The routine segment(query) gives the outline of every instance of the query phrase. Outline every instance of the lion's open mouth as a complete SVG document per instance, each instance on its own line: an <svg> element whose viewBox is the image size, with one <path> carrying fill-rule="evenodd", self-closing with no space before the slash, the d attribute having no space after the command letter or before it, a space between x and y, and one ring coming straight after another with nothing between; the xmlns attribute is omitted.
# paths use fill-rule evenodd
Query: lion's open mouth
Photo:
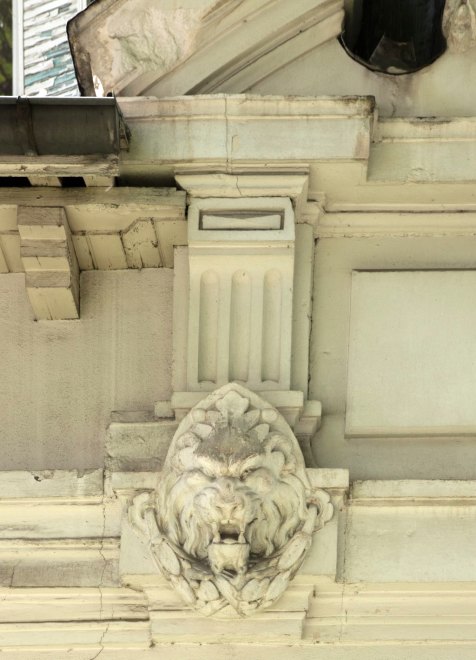
<svg viewBox="0 0 476 660"><path fill-rule="evenodd" d="M244 530L237 524L227 523L217 526L214 531L213 542L215 544L221 543L230 545L233 544L245 544L246 540L244 534Z"/></svg>
<svg viewBox="0 0 476 660"><path fill-rule="evenodd" d="M216 525L214 529L214 534L212 543L208 547L208 559L213 572L217 573L221 573L225 570L231 574L237 574L245 572L250 552L250 546L245 537L243 524L234 524L229 522Z"/></svg>

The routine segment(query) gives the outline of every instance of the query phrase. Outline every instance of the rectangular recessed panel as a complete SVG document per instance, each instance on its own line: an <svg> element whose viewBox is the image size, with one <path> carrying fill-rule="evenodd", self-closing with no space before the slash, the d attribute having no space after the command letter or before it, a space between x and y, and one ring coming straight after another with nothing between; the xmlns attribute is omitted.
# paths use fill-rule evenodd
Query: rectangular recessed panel
<svg viewBox="0 0 476 660"><path fill-rule="evenodd" d="M204 213L201 218L200 229L205 230L278 230L282 228L283 219L281 214L269 214L263 215L259 214L239 215L224 215L206 214Z"/></svg>
<svg viewBox="0 0 476 660"><path fill-rule="evenodd" d="M476 433L476 271L455 271L354 272L352 286L346 424L346 436L403 436L460 435Z"/></svg>
<svg viewBox="0 0 476 660"><path fill-rule="evenodd" d="M349 542L346 547L344 572L342 576L343 582L391 582L474 582L476 578L476 555L474 551L474 540L476 533L476 507L459 506L353 506L346 533Z"/></svg>

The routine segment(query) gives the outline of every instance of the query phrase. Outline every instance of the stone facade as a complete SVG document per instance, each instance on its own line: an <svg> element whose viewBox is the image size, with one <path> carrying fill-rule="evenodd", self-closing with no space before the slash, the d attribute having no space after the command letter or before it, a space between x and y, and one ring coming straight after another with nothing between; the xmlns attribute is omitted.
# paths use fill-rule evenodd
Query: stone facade
<svg viewBox="0 0 476 660"><path fill-rule="evenodd" d="M309 0L292 7L289 2L163 2L153 8L140 0L98 0L70 24L69 32L81 89L116 91L129 136L113 154L0 155L0 237L1 337L6 348L0 391L5 451L0 478L0 646L13 658L130 659L239 657L292 660L469 660L476 653L476 563L474 555L476 496L474 293L476 236L474 78L467 74L475 66L472 31L459 38L473 5L448 4L443 27L450 47L430 67L403 77L371 72L352 59L337 39L349 4L334 0ZM7 185L10 176L23 177L25 185Z"/></svg>

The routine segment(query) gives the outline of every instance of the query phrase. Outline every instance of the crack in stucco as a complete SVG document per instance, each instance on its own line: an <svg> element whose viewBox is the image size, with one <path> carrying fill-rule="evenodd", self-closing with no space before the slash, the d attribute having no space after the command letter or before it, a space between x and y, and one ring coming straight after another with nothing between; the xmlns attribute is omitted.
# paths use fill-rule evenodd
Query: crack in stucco
<svg viewBox="0 0 476 660"><path fill-rule="evenodd" d="M16 570L20 564L22 559L18 559L13 566L10 578L10 582L8 586L9 590L10 589L14 587L15 576Z"/></svg>
<svg viewBox="0 0 476 660"><path fill-rule="evenodd" d="M345 498L343 504L345 508L344 514L345 518L343 533L343 541L342 546L343 555L340 579L342 583L341 604L341 622L339 634L339 642L343 641L344 633L344 629L347 623L348 617L348 612L344 605L346 593L346 573L347 551L348 535L350 524L351 512L352 508L346 505Z"/></svg>
<svg viewBox="0 0 476 660"><path fill-rule="evenodd" d="M225 136L226 158L226 172L231 174L231 155L229 139L229 133L228 110L228 99L226 95L224 97L224 108L225 130Z"/></svg>
<svg viewBox="0 0 476 660"><path fill-rule="evenodd" d="M235 175L235 185L236 189L238 192L240 197L243 197L243 194L240 188L239 181L239 175Z"/></svg>
<svg viewBox="0 0 476 660"><path fill-rule="evenodd" d="M103 494L102 503L102 509L103 521L101 541L99 549L99 553L103 561L103 566L98 585L99 595L100 595L99 610L99 621L103 621L103 586L104 578L107 567L107 560L104 551L104 541L106 530L106 504L104 495ZM110 623L108 621L99 641L100 649L98 652L91 660L96 660L104 649L103 641L109 629Z"/></svg>
<svg viewBox="0 0 476 660"><path fill-rule="evenodd" d="M96 660L102 653L105 649L105 647L103 643L105 637L109 630L110 624L110 622L108 622L104 630L101 635L101 637L99 641L99 644L101 648L99 650L90 660Z"/></svg>

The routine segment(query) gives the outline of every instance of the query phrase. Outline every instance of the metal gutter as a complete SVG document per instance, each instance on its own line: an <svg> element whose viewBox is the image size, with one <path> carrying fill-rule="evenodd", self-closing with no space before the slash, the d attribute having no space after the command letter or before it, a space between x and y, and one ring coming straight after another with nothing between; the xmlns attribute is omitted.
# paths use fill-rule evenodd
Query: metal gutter
<svg viewBox="0 0 476 660"><path fill-rule="evenodd" d="M0 97L0 156L56 156L118 155L121 149L127 149L129 133L115 98L77 97Z"/></svg>

